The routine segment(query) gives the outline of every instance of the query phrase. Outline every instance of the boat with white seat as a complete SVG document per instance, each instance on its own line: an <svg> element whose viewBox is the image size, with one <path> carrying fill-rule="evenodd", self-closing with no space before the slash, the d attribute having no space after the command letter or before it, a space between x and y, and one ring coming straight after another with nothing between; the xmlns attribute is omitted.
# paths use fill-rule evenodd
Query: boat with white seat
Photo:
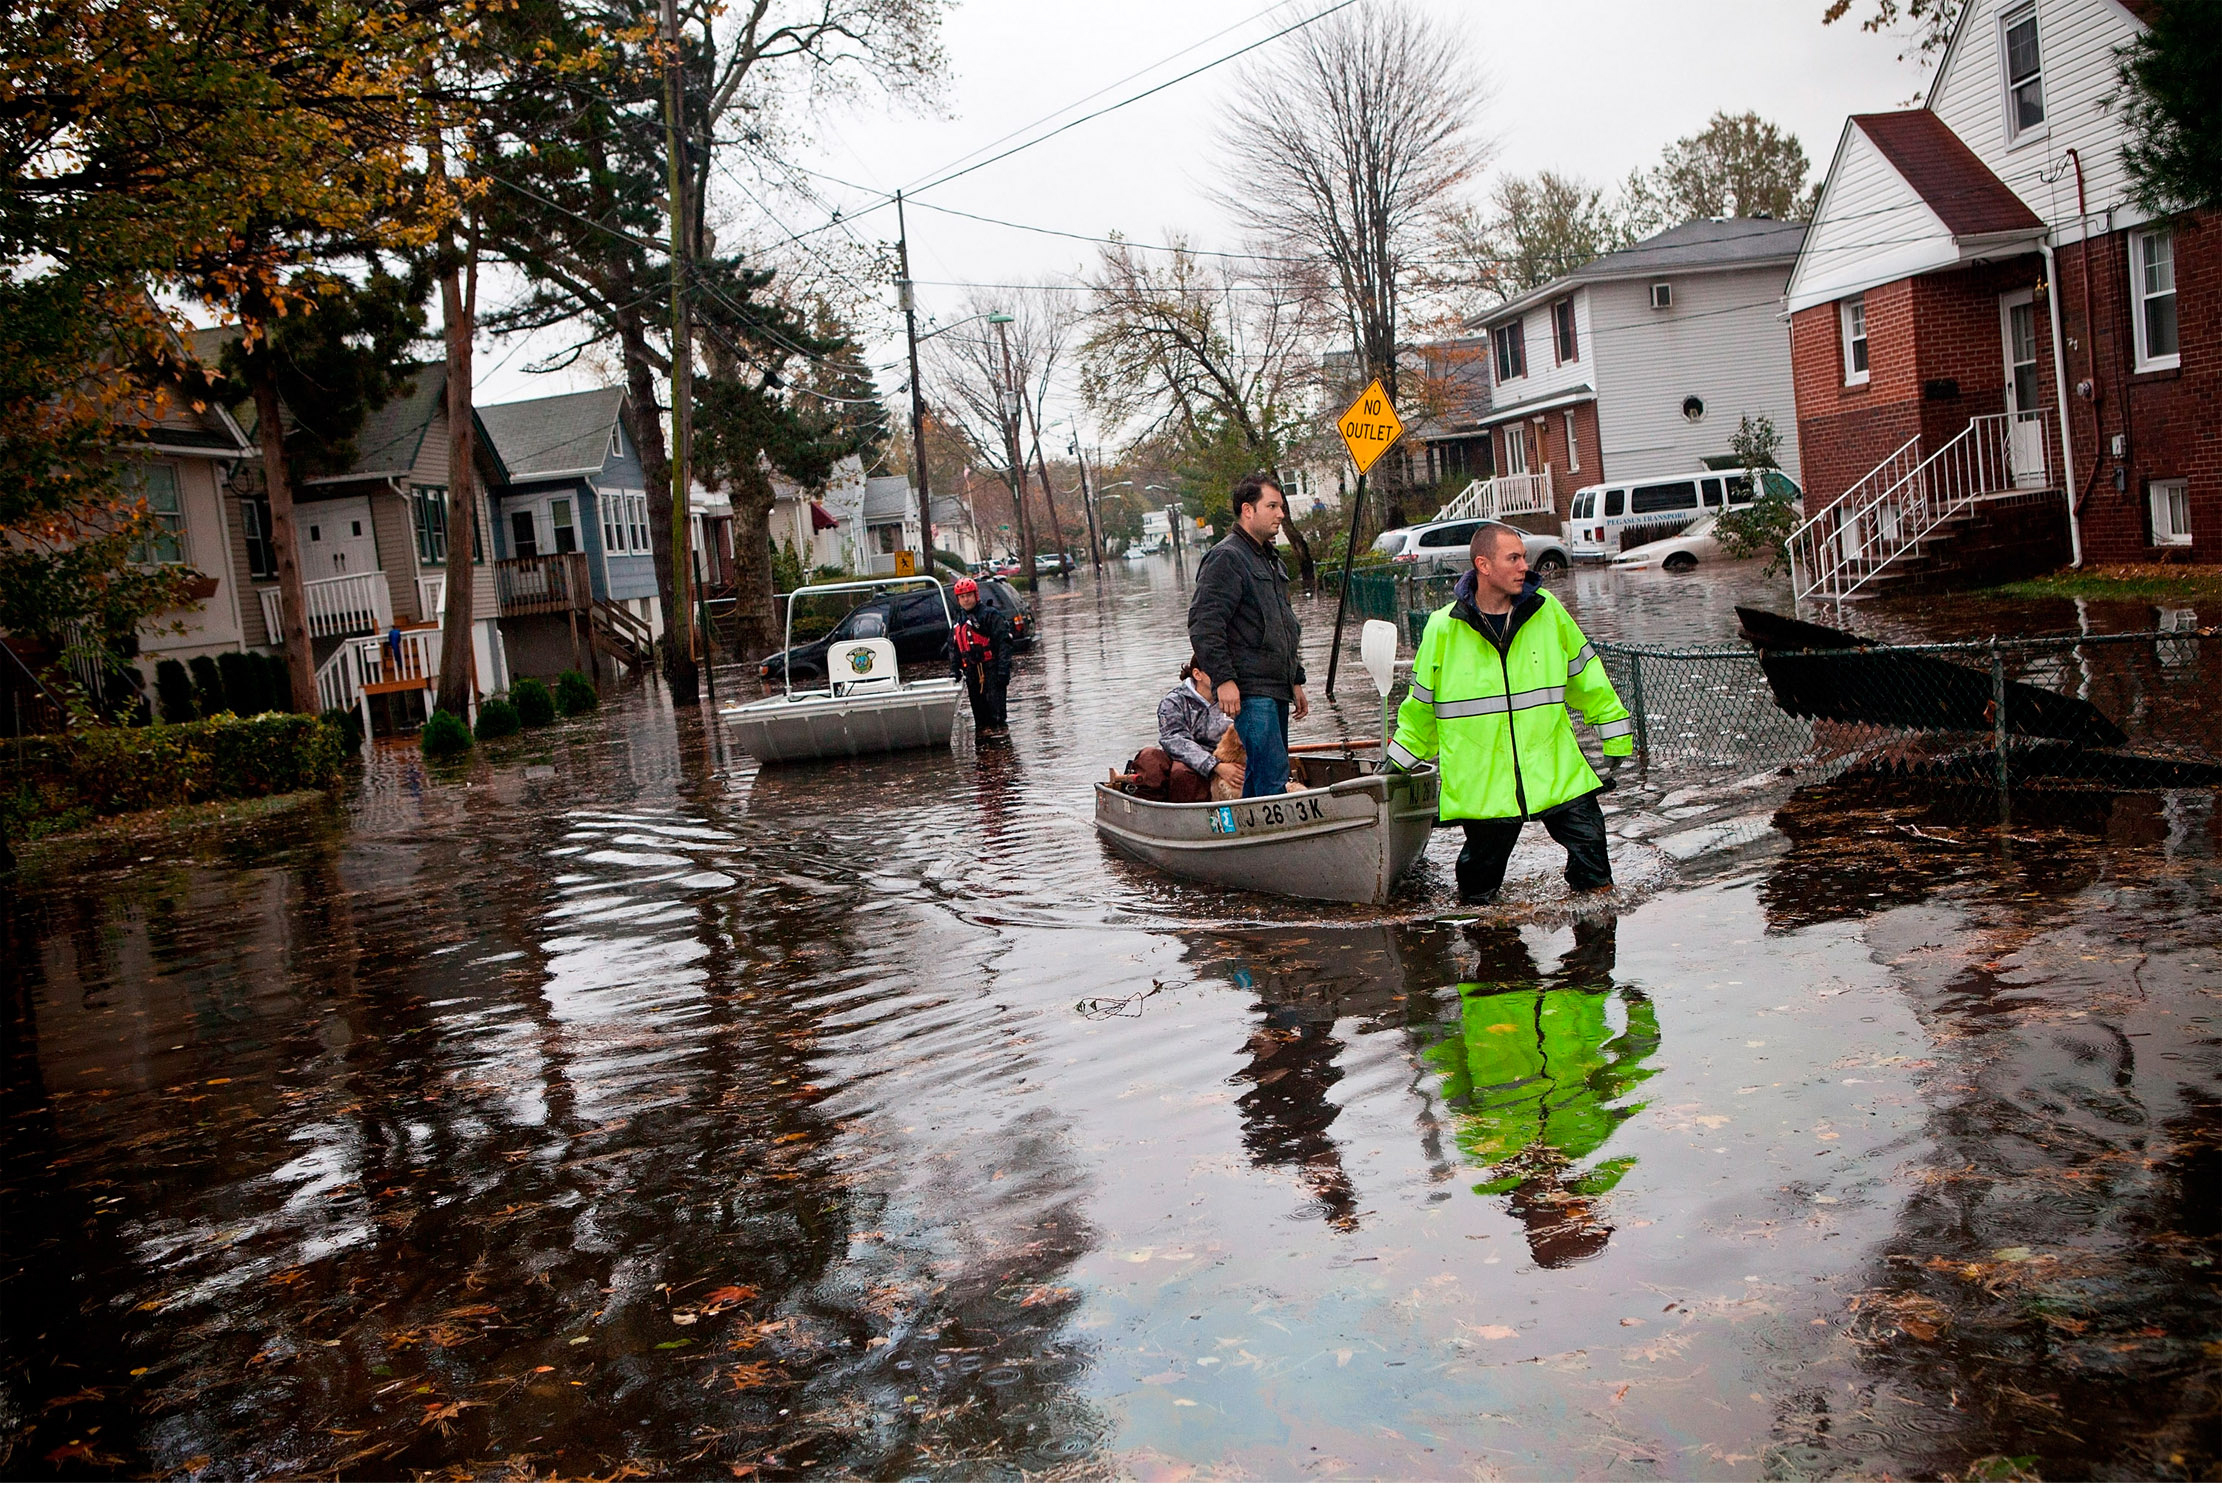
<svg viewBox="0 0 2222 1488"><path fill-rule="evenodd" d="M911 749L947 747L963 687L947 677L903 681L894 642L882 635L834 641L827 649L825 688L796 690L791 674L782 674L782 695L719 709L741 749L765 763L853 757ZM887 589L913 584L933 584L947 614L948 600L937 579L917 579L800 586L788 596L784 656L792 651L796 599L809 595Z"/></svg>

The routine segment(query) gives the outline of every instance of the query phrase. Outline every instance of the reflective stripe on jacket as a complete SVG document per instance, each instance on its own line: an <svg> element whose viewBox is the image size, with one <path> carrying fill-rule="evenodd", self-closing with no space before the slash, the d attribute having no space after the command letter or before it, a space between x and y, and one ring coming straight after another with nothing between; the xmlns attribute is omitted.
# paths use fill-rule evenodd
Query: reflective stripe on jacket
<svg viewBox="0 0 2222 1488"><path fill-rule="evenodd" d="M1633 754L1633 725L1593 649L1556 596L1540 591L1522 598L1510 615L1503 649L1480 628L1480 616L1464 599L1431 614L1414 659L1411 690L1399 709L1396 733L1387 750L1391 763L1408 770L1426 758L1439 757L1441 780L1439 815L1443 821L1533 816L1599 788L1600 781L1580 752L1567 709L1570 703L1596 731L1607 757Z"/></svg>

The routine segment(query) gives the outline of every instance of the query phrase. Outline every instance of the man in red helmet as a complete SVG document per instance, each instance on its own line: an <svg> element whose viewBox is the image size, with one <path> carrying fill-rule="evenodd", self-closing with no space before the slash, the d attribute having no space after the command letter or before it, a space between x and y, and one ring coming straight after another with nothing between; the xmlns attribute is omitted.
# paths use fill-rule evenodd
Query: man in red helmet
<svg viewBox="0 0 2222 1488"><path fill-rule="evenodd" d="M1013 634L1010 619L994 606L982 602L976 580L963 576L952 586L959 609L945 654L950 659L954 673L965 681L975 721L977 736L1007 735L1006 701L1013 656Z"/></svg>

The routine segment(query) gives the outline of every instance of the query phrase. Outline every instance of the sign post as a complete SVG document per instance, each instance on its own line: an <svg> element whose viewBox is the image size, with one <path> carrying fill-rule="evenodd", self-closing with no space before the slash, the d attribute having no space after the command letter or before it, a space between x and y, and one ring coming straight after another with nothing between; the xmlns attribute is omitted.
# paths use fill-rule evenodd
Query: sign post
<svg viewBox="0 0 2222 1488"><path fill-rule="evenodd" d="M1380 381L1377 377L1341 415L1336 425L1358 473L1340 586L1325 694L1333 698L1353 560L1367 472L1405 431Z"/></svg>

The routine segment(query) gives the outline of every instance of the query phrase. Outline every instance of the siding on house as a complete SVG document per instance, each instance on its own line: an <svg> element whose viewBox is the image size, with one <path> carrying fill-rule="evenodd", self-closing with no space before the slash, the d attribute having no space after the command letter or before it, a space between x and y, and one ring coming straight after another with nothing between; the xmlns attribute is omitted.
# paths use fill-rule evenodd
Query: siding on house
<svg viewBox="0 0 2222 1488"><path fill-rule="evenodd" d="M1525 376L1500 383L1495 376L1495 335L1500 322L1493 318L1488 329L1491 400L1498 406L1522 404L1577 388L1592 381L1592 352L1594 341L1590 319L1593 292L1600 286L1577 286L1526 308L1521 313L1521 339L1525 353L1527 371ZM1576 321L1576 359L1562 363L1558 361L1552 319L1553 305L1570 295L1574 301Z"/></svg>
<svg viewBox="0 0 2222 1488"><path fill-rule="evenodd" d="M231 543L214 459L203 456L158 453L131 454L127 463L148 466L165 465L175 472L180 497L182 562L217 583L215 593L199 605L154 618L154 624L139 634L141 651L151 659L144 669L152 681L152 660L167 656L182 657L239 649L243 642L239 575L243 570L232 563ZM182 626L180 632L167 629L173 621Z"/></svg>
<svg viewBox="0 0 2222 1488"><path fill-rule="evenodd" d="M1793 312L1820 301L1833 301L1863 287L1954 264L1959 252L1946 225L1897 171L1855 121L1848 121L1834 162L1826 179L1825 193L1786 291Z"/></svg>
<svg viewBox="0 0 2222 1488"><path fill-rule="evenodd" d="M2010 142L1999 19L2019 7L2017 0L1972 0L1931 88L1927 106L2055 231L2055 244L2078 241L2076 171L2065 152L2077 149L2094 233L2140 224L2147 216L2133 203L2121 157L2120 85L2114 52L2141 31L2135 16L2115 0L2036 0L2046 122Z"/></svg>
<svg viewBox="0 0 2222 1488"><path fill-rule="evenodd" d="M235 481L225 484L220 497L233 572L239 580L238 607L243 647L264 648L280 645L282 639L268 634L259 591L277 586L275 577L253 578L242 506L243 498Z"/></svg>
<svg viewBox="0 0 2222 1488"><path fill-rule="evenodd" d="M1700 467L1705 456L1726 455L1742 414L1769 416L1783 439L1778 463L1802 483L1789 332L1778 317L1787 268L1780 267L1657 276L1673 285L1673 307L1655 311L1649 305L1649 279L1592 285L1598 430L1603 466L1615 481ZM1682 412L1684 400L1694 394L1706 406L1702 419L1692 422Z"/></svg>

